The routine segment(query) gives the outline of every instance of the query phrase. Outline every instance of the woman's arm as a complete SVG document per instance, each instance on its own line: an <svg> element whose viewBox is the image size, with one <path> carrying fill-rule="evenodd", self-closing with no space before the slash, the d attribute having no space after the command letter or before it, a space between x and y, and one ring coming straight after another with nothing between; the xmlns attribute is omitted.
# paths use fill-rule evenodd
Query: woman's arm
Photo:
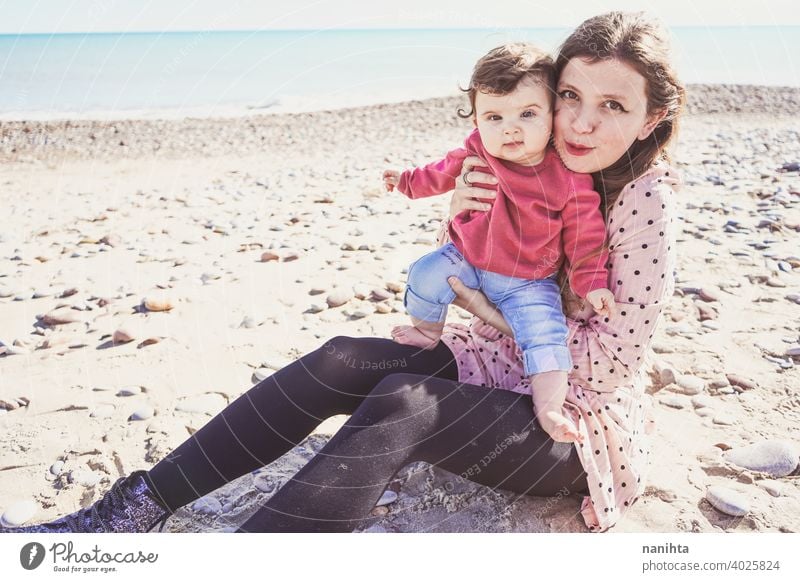
<svg viewBox="0 0 800 582"><path fill-rule="evenodd" d="M467 156L463 162L461 172L455 182L455 188L451 198L449 218L443 220L437 236L437 244L441 246L449 242L448 227L450 221L459 213L466 210L488 211L492 205L478 199L493 199L497 196L494 186L497 182L496 178L491 174L473 170L477 167L485 167L481 159L476 156Z"/></svg>
<svg viewBox="0 0 800 582"><path fill-rule="evenodd" d="M568 320L570 331L569 347L573 356L574 369L571 376L583 385L597 391L609 391L630 381L640 366L651 341L663 307L674 287L673 276L674 261L673 210L674 189L678 182L663 169L629 185L608 215L609 243L609 287L614 293L617 304L616 317L608 318L595 315L587 319L584 323Z"/></svg>
<svg viewBox="0 0 800 582"><path fill-rule="evenodd" d="M448 280L457 298L452 303L468 311L499 332L513 337L513 332L504 317L500 311L480 290L472 289L464 285L460 280L455 277L450 277ZM481 335L492 339L498 339L495 337L490 337L491 330L481 330Z"/></svg>

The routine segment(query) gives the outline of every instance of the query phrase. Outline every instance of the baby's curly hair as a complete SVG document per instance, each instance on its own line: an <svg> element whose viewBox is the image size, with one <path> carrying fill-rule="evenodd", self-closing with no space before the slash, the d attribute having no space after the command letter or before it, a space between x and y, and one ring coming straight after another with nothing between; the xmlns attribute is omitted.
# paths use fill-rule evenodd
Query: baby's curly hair
<svg viewBox="0 0 800 582"><path fill-rule="evenodd" d="M475 64L468 88L459 87L460 90L468 94L471 108L469 112L465 112L463 108L458 108L457 115L462 118L469 118L475 115L475 99L478 91L498 95L505 95L511 93L523 79L531 79L544 85L548 92L551 110L554 102L556 75L555 63L550 55L532 44L523 42L503 44L491 50Z"/></svg>

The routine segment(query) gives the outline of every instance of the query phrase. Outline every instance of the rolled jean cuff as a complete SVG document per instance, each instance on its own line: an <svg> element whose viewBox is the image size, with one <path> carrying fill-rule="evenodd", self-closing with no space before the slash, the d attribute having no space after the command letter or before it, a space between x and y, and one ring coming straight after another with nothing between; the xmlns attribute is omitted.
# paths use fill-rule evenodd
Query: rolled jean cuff
<svg viewBox="0 0 800 582"><path fill-rule="evenodd" d="M572 360L570 351L565 345L545 345L527 349L523 353L524 372L527 376L555 370L570 372L572 368Z"/></svg>
<svg viewBox="0 0 800 582"><path fill-rule="evenodd" d="M446 319L447 309L448 305L443 305L425 300L413 292L411 288L407 286L405 291L404 300L404 305L408 314L420 320L431 322L444 322Z"/></svg>

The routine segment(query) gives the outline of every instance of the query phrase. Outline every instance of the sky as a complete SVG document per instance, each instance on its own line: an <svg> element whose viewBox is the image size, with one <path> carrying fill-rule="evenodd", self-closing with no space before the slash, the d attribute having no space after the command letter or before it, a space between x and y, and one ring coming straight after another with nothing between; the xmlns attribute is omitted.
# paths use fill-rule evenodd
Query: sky
<svg viewBox="0 0 800 582"><path fill-rule="evenodd" d="M732 26L800 24L800 13L795 9L796 0L581 0L540 2L533 0L176 0L0 0L0 34L95 32L122 32L212 30L331 29L376 28L526 28L575 26L587 17L611 10L645 10L660 17L670 26Z"/></svg>

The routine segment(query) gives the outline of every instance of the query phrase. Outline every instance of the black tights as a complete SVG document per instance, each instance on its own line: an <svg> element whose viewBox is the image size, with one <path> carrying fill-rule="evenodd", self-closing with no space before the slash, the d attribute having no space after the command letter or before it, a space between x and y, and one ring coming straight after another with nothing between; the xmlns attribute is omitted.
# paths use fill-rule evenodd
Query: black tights
<svg viewBox="0 0 800 582"><path fill-rule="evenodd" d="M424 461L482 484L524 494L549 496L564 488L573 493L587 490L584 472L573 445L553 442L534 419L530 396L457 382L457 366L449 349L441 343L434 351L421 350L385 339L337 337L256 385L221 412L148 472L149 483L172 511L251 471L267 465L304 440L316 426L331 415L352 414L332 439L245 524L240 531L285 532L347 532L362 524L397 470L414 461Z"/></svg>

